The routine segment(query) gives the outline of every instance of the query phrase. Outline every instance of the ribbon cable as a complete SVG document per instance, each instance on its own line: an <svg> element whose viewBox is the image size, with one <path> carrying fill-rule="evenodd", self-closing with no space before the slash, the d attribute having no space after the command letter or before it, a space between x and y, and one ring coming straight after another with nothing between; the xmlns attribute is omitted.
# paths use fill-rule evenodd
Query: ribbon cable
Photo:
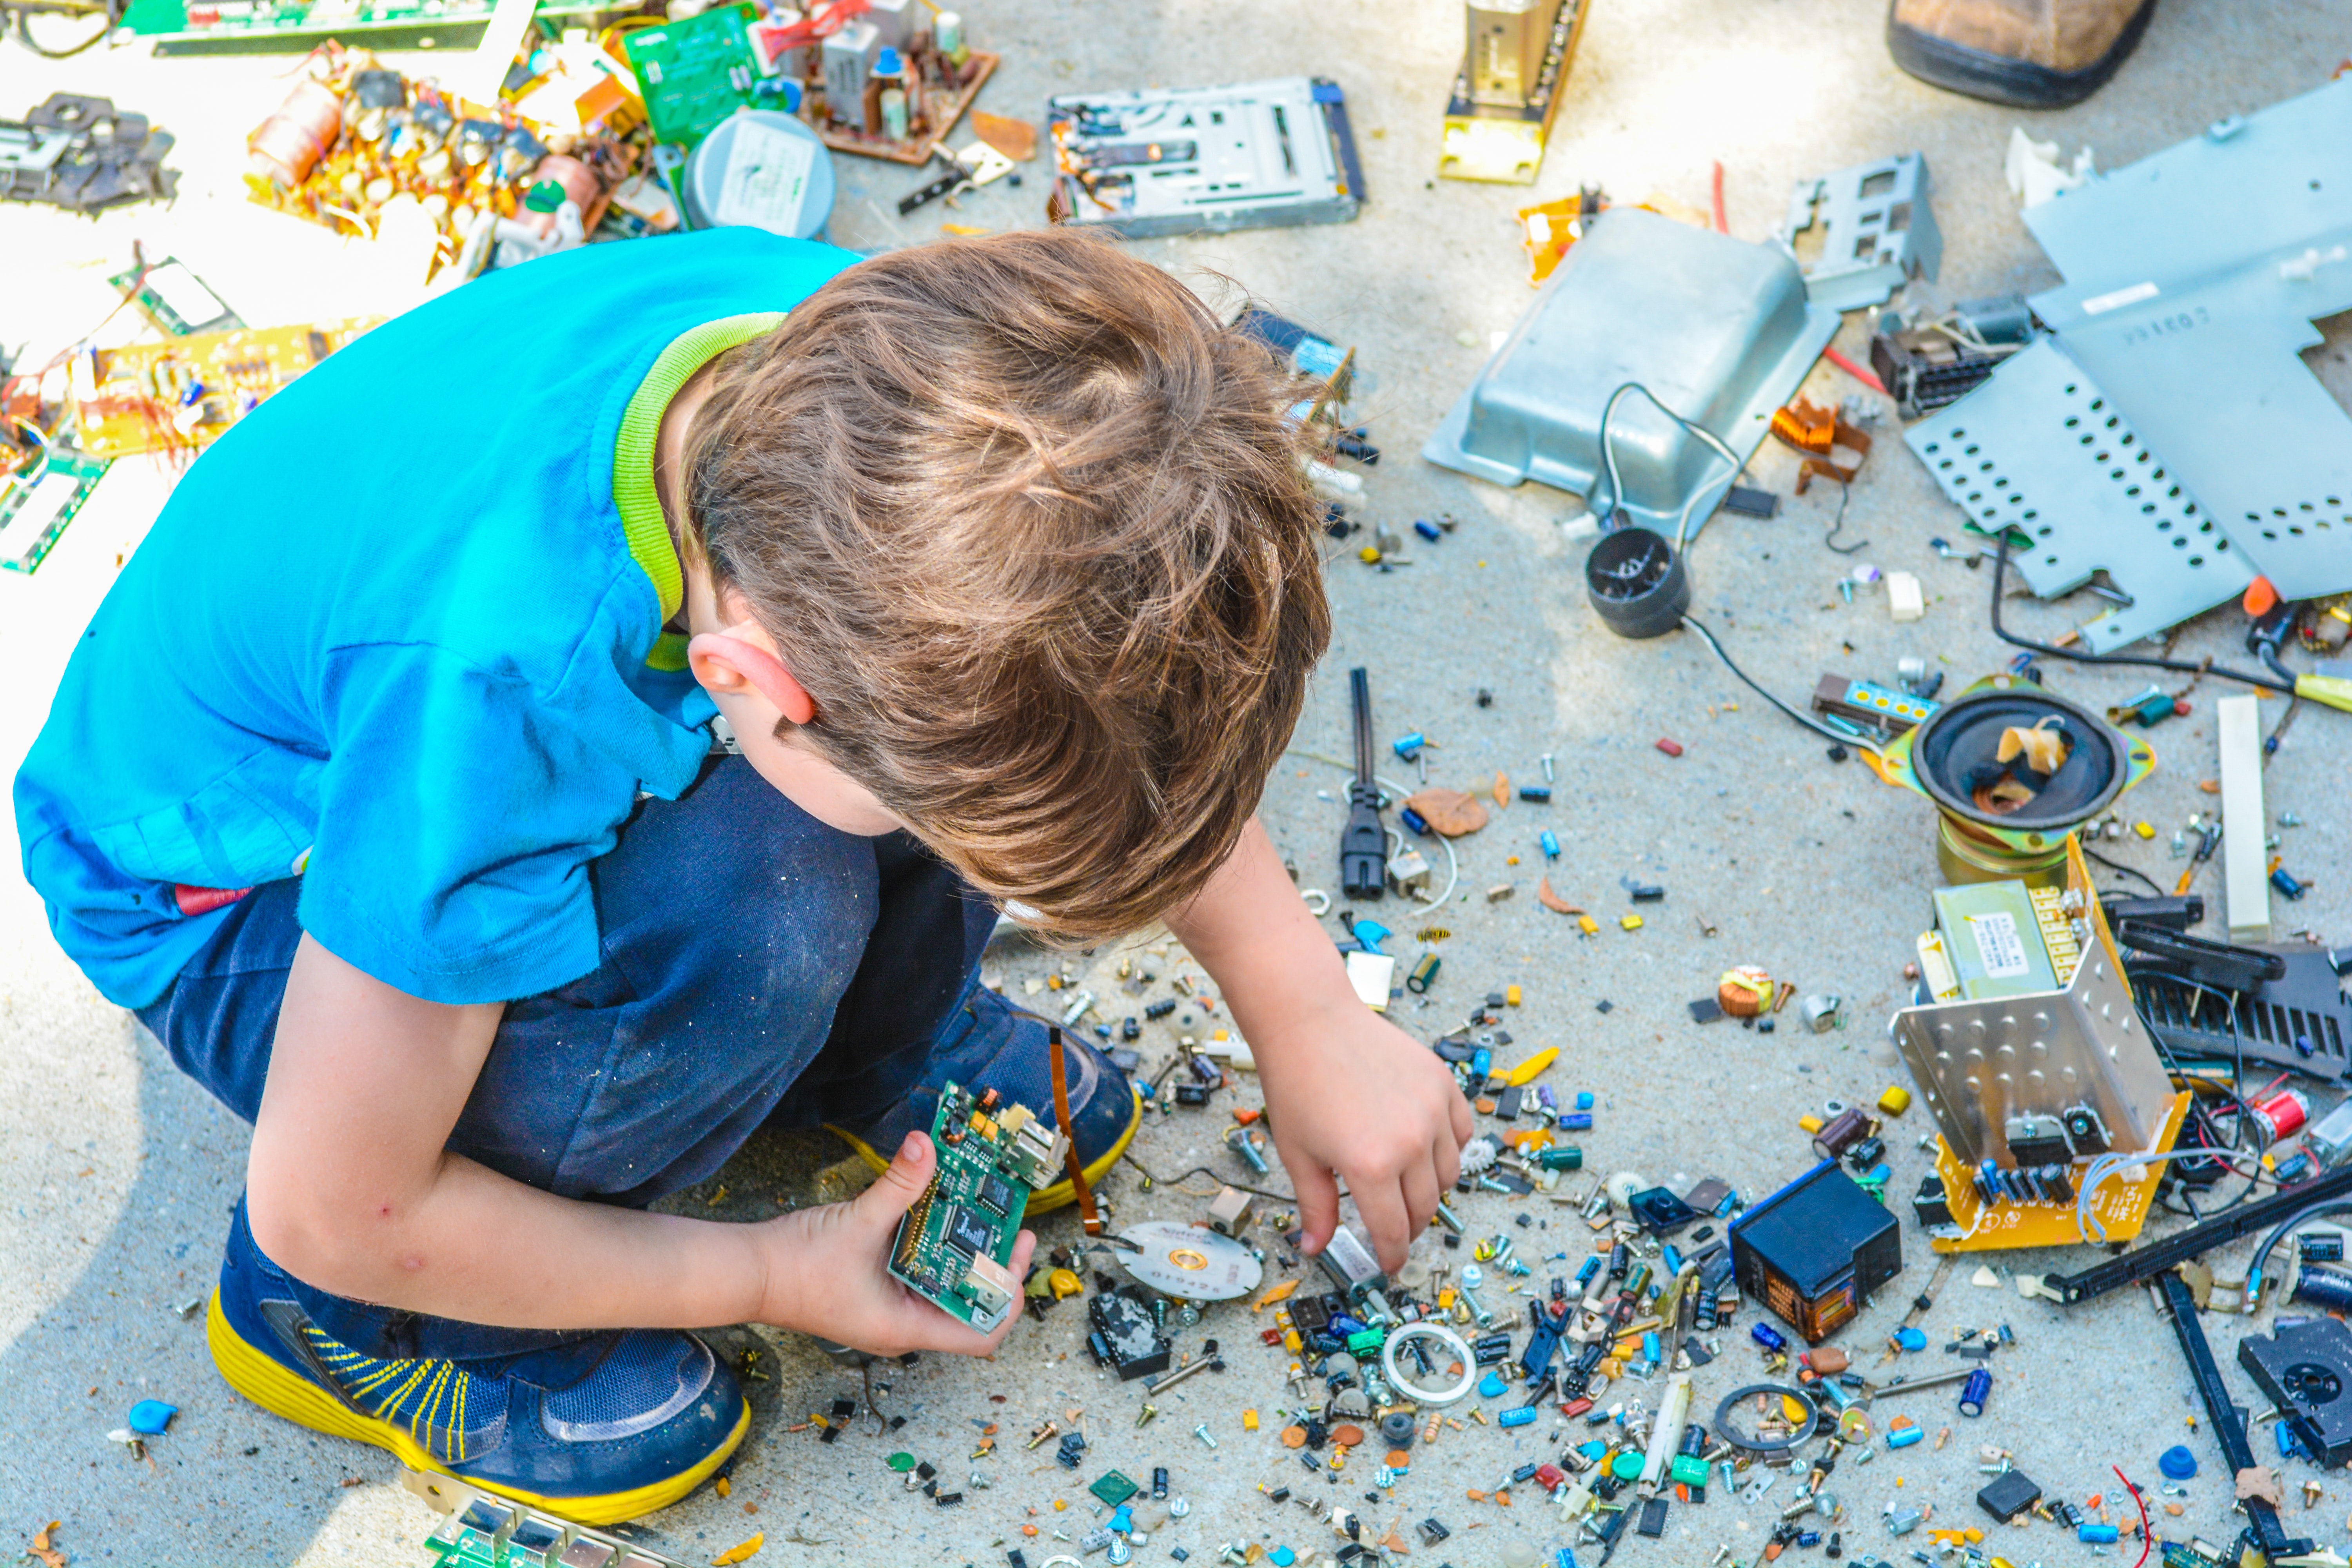
<svg viewBox="0 0 2352 1568"><path fill-rule="evenodd" d="M1066 1070L1062 1028L1056 1026L1049 1027L1050 1074L1055 1109L1058 1126L1067 1140L1066 1152L1067 1170L1080 1212L1085 1233L1090 1237L1103 1235L1104 1227L1086 1177L1074 1136L1070 1135L1072 1121L1068 1095Z"/></svg>

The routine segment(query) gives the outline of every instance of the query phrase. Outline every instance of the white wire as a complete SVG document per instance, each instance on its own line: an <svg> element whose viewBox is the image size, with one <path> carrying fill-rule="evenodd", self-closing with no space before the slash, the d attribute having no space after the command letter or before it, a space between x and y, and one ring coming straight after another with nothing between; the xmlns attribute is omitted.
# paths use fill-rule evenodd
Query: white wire
<svg viewBox="0 0 2352 1568"><path fill-rule="evenodd" d="M2160 1152L2112 1152L2094 1158L2085 1169L2076 1194L2075 1215L2078 1232L2085 1243L2103 1246L2107 1238L2106 1227L2093 1213L2092 1203L2096 1189L2111 1178L2137 1165L2158 1163L2178 1159L2213 1157L2228 1162L2233 1155L2254 1160L2259 1166L2259 1157L2248 1151L2197 1148Z"/></svg>
<svg viewBox="0 0 2352 1568"><path fill-rule="evenodd" d="M1449 840L1440 834L1436 839L1446 853L1449 869L1448 881L1444 890L1428 902L1416 905L1411 912L1417 915L1440 908L1449 900L1458 882L1458 860ZM1355 764L1300 748L1291 748L1287 753L1334 767L1351 774L1356 771ZM1374 784L1401 801L1413 792L1407 787L1376 774ZM1402 837L1392 828L1383 828L1402 845Z"/></svg>
<svg viewBox="0 0 2352 1568"><path fill-rule="evenodd" d="M1610 482L1608 510L1596 513L1596 521L1604 526L1619 509L1623 487L1610 437L1611 419L1617 402L1628 391L1638 391L1669 418L1697 437L1731 465L1730 478L1736 479L1746 466L1726 444L1707 429L1675 412L1641 383L1629 381L1617 386L1606 402L1596 436ZM1700 498L1714 487L1714 478L1695 489L1683 506L1673 543L1677 552L1685 550L1692 512Z"/></svg>

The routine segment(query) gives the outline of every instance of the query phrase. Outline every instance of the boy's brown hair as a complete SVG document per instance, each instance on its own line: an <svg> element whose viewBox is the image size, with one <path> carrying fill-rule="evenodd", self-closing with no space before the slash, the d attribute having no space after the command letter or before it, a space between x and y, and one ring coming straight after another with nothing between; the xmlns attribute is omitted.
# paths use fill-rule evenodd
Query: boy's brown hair
<svg viewBox="0 0 2352 1568"><path fill-rule="evenodd" d="M741 591L817 705L808 739L984 893L1028 906L1066 938L1100 939L1141 926L1196 895L1235 842L1299 716L1307 678L1329 641L1318 505L1301 475L1300 387L1255 340L1220 323L1186 288L1151 265L1093 237L1053 229L927 245L866 260L830 279L772 332L729 357L695 426L688 464L691 525L717 580Z"/></svg>

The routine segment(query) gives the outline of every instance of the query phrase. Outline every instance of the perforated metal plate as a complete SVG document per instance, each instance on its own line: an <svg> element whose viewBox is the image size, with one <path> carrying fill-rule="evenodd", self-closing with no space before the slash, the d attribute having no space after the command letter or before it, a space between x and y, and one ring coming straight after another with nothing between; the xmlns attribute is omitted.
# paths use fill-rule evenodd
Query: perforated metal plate
<svg viewBox="0 0 2352 1568"><path fill-rule="evenodd" d="M1978 391L1909 427L1905 437L1975 531L1990 537L2008 528L2033 540L2032 550L2012 554L2012 563L2035 594L2049 598L2078 587L2101 568L2134 603L2105 612L2080 627L2091 651L2105 653L2181 622L2243 593L2253 568L2097 385L2052 340L2044 339L2010 357Z"/></svg>
<svg viewBox="0 0 2352 1568"><path fill-rule="evenodd" d="M2241 551L2287 598L2352 589L2352 418L2297 356L2322 341L2312 321L2352 309L2352 78L2347 78L2181 143L2024 213L2025 221L2069 281L2032 300L2034 309L2232 538Z"/></svg>

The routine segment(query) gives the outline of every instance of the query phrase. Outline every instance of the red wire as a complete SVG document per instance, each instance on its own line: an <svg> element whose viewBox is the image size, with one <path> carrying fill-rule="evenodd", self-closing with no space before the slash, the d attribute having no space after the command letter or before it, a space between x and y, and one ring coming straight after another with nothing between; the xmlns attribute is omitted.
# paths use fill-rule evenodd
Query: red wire
<svg viewBox="0 0 2352 1568"><path fill-rule="evenodd" d="M1879 377L1868 367L1861 364L1833 348L1825 347L1822 351L1822 357L1865 385L1884 395L1891 395Z"/></svg>
<svg viewBox="0 0 2352 1568"><path fill-rule="evenodd" d="M1718 234L1728 235L1724 192L1724 170L1721 162L1716 161L1712 170L1712 213L1714 227Z"/></svg>
<svg viewBox="0 0 2352 1568"><path fill-rule="evenodd" d="M2143 1551L2133 1568L2142 1568L2152 1548L2152 1537L2148 1517L2141 1490L2125 1476L2118 1467L2111 1466L2119 1479L2132 1494L2140 1515L2142 1530Z"/></svg>

